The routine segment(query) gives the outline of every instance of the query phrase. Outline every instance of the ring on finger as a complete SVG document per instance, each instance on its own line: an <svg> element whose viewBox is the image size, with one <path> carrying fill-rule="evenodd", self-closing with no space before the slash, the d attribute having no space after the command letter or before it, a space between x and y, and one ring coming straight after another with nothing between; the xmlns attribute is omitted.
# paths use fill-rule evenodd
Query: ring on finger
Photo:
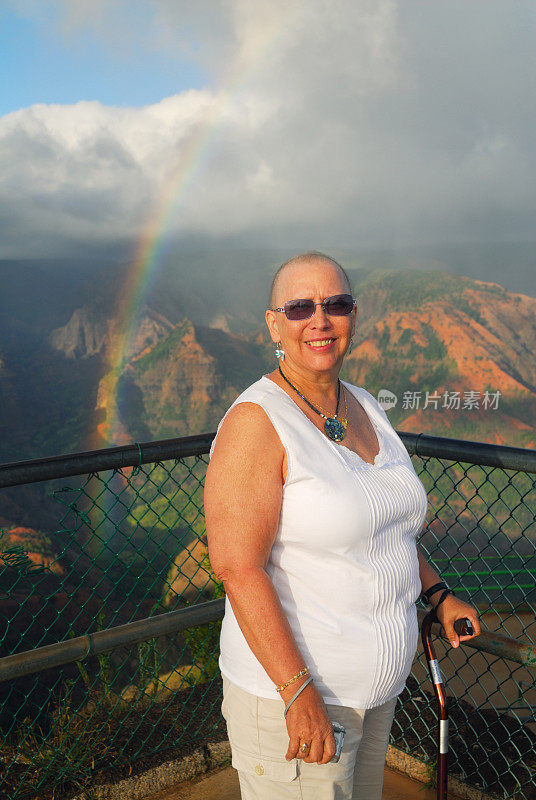
<svg viewBox="0 0 536 800"><path fill-rule="evenodd" d="M300 752L304 753L308 751L309 747L310 746L306 743L302 743L299 748Z"/></svg>

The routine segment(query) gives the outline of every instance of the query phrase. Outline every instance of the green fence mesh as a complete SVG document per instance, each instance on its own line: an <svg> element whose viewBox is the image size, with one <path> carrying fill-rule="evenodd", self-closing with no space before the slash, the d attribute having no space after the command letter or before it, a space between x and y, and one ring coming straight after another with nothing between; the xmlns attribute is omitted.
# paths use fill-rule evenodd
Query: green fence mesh
<svg viewBox="0 0 536 800"><path fill-rule="evenodd" d="M0 656L4 656L209 600L222 595L222 589L211 573L206 544L203 511L203 487L207 456L197 456L130 469L91 474L53 492L61 514L55 535L51 535L46 569L36 569L20 550L0 547L0 587L4 610L0 631ZM0 715L3 769L0 778L0 793L11 799L67 797L111 774L116 778L223 738L217 658L219 622L90 657L77 663L0 684ZM536 638L534 573L536 569L534 475L432 458L414 458L415 466L428 491L430 505L427 526L420 542L440 573L461 596L478 605L487 628L534 643ZM496 797L534 800L536 736L534 673L528 668L463 646L454 652L437 640L436 649L451 698L450 773ZM399 700L390 742L395 746L428 763L433 778L435 754L435 703L424 658L419 650L407 688Z"/></svg>
<svg viewBox="0 0 536 800"><path fill-rule="evenodd" d="M431 560L458 595L479 608L484 625L490 630L533 643L536 638L535 609L535 511L534 476L526 473L430 458L413 458L414 465L427 490L429 501L429 513L421 544ZM533 669L464 647L454 650L439 640L435 646L450 698L449 774L457 775L465 782L499 798L535 798L536 694ZM424 655L419 651L406 689L400 699L392 731L392 744L429 763L432 776L436 759L435 706Z"/></svg>

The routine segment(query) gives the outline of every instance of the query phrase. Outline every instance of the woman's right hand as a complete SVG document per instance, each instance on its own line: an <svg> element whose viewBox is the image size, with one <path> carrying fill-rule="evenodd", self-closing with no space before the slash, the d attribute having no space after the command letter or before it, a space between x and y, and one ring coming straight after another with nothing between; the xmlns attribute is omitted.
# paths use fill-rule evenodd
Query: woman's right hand
<svg viewBox="0 0 536 800"><path fill-rule="evenodd" d="M292 704L287 714L286 723L290 741L286 755L286 759L301 758L306 762L324 764L330 761L335 754L336 750L332 724L328 716L325 704L314 683L310 683ZM287 704L299 688L299 684L287 687L282 694L282 700ZM308 749L304 752L299 749L303 743L310 745Z"/></svg>

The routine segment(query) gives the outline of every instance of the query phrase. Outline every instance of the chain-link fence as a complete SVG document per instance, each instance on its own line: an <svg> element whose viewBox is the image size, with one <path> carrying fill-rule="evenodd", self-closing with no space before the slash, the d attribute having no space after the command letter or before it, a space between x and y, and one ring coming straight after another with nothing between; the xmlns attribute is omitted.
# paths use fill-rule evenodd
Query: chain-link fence
<svg viewBox="0 0 536 800"><path fill-rule="evenodd" d="M113 773L114 779L224 737L217 660L218 620L182 630L173 613L222 596L222 589L211 573L205 538L202 491L211 435L58 458L0 468L0 486L71 476L68 485L56 485L52 493L60 514L55 532L33 538L22 527L4 530L0 545L0 587L3 609L0 636L0 711L3 765L0 790L9 799L67 797ZM478 606L488 629L535 643L534 477L536 456L533 452L402 434L431 500L428 521L421 543L444 578L463 597ZM450 772L497 797L533 800L536 735L534 669L466 646L454 651L438 643L436 649L452 698ZM418 654L406 689L399 701L391 738L393 745L428 763L433 780L435 752L435 707L424 658ZM12 655L32 650L34 665L20 671L25 657ZM58 642L77 655L57 660Z"/></svg>
<svg viewBox="0 0 536 800"><path fill-rule="evenodd" d="M461 598L477 606L487 629L520 640L536 643L535 607L536 595L534 576L536 572L534 462L532 472L501 468L490 452L482 454L482 461L491 461L492 466L434 457L414 457L414 465L427 490L429 501L429 513L421 544L438 571ZM450 771L469 784L500 798L535 798L536 693L533 668L461 646L457 651L439 642L436 648L451 700ZM411 677L399 703L392 734L394 745L429 763L433 775L436 755L434 703L424 656L420 651L414 664Z"/></svg>

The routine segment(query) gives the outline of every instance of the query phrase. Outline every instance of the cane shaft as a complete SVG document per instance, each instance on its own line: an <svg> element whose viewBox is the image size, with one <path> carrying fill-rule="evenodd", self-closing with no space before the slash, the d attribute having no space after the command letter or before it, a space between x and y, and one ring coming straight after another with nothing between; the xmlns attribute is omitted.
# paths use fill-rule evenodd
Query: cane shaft
<svg viewBox="0 0 536 800"><path fill-rule="evenodd" d="M448 714L445 691L440 669L435 654L431 639L431 631L433 619L430 613L423 620L421 631L422 642L438 706L437 753L437 800L447 800L448 762Z"/></svg>

